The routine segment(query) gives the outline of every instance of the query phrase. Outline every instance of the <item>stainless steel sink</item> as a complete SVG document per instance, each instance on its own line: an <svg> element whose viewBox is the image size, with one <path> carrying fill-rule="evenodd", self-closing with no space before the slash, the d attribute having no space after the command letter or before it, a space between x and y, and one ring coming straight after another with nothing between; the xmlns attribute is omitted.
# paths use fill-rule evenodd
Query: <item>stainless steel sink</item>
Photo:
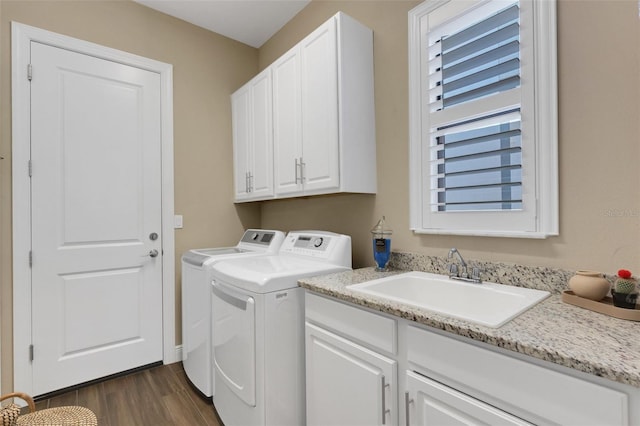
<svg viewBox="0 0 640 426"><path fill-rule="evenodd" d="M546 291L524 288L488 282L478 284L452 280L446 276L422 272L410 272L348 286L351 291L374 296L410 306L421 308L489 327L498 328L531 307L548 297L550 293Z"/></svg>

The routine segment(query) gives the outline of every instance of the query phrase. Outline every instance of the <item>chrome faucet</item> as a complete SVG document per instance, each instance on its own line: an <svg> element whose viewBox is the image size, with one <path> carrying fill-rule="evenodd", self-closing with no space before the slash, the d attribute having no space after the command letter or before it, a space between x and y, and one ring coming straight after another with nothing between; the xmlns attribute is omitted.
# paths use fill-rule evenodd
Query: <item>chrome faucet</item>
<svg viewBox="0 0 640 426"><path fill-rule="evenodd" d="M449 267L450 277L468 278L467 265L459 251L455 248L451 248L448 254L448 259L451 260L455 254L458 258L461 264L461 269L459 272L457 265L452 263Z"/></svg>
<svg viewBox="0 0 640 426"><path fill-rule="evenodd" d="M477 267L473 267L471 277L468 273L468 268L467 264L462 256L459 251L455 248L450 248L448 255L448 259L450 260L456 255L459 260L461 265L460 270L454 262L449 265L449 277L453 279L476 283L481 283L482 279L480 278L480 274L481 270Z"/></svg>

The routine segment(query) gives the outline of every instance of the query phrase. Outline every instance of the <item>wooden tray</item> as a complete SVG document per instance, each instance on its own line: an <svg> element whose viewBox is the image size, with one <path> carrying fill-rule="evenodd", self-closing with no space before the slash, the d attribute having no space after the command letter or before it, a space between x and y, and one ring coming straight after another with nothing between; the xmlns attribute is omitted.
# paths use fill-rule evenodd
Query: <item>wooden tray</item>
<svg viewBox="0 0 640 426"><path fill-rule="evenodd" d="M568 289L562 292L562 301L566 303L581 307L587 309L614 317L627 320L636 321L640 321L640 310L638 305L636 303L636 309L632 309L620 308L613 305L612 297L606 297L600 301L595 301L578 296Z"/></svg>

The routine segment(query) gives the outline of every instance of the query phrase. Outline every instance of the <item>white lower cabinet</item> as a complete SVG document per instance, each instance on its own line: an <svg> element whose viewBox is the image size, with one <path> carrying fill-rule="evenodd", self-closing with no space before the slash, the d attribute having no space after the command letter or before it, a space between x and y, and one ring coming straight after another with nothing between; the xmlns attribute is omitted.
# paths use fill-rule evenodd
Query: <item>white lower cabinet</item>
<svg viewBox="0 0 640 426"><path fill-rule="evenodd" d="M579 372L423 326L410 321L330 298L307 292L305 297L306 311L306 353L307 425L408 425L432 426L449 425L640 425L640 389Z"/></svg>
<svg viewBox="0 0 640 426"><path fill-rule="evenodd" d="M354 426L397 425L397 362L393 360L343 338L310 323L306 323L307 389L307 425L350 425Z"/></svg>
<svg viewBox="0 0 640 426"><path fill-rule="evenodd" d="M404 400L405 406L405 419L407 425L467 425L522 426L531 424L483 402L412 371L407 371L405 396Z"/></svg>
<svg viewBox="0 0 640 426"><path fill-rule="evenodd" d="M548 368L496 351L425 329L408 324L406 328L407 368L453 388L467 395L535 424L584 425L629 425L628 415L629 411L628 397L625 393L603 386Z"/></svg>

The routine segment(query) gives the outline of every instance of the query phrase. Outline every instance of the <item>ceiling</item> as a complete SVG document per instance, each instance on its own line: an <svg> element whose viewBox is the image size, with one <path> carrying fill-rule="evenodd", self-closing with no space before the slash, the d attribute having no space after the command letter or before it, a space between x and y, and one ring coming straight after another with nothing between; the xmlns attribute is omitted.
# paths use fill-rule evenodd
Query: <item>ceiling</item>
<svg viewBox="0 0 640 426"><path fill-rule="evenodd" d="M139 3L164 13L241 42L253 47L258 48L282 27L310 2L310 0L133 0Z"/></svg>

